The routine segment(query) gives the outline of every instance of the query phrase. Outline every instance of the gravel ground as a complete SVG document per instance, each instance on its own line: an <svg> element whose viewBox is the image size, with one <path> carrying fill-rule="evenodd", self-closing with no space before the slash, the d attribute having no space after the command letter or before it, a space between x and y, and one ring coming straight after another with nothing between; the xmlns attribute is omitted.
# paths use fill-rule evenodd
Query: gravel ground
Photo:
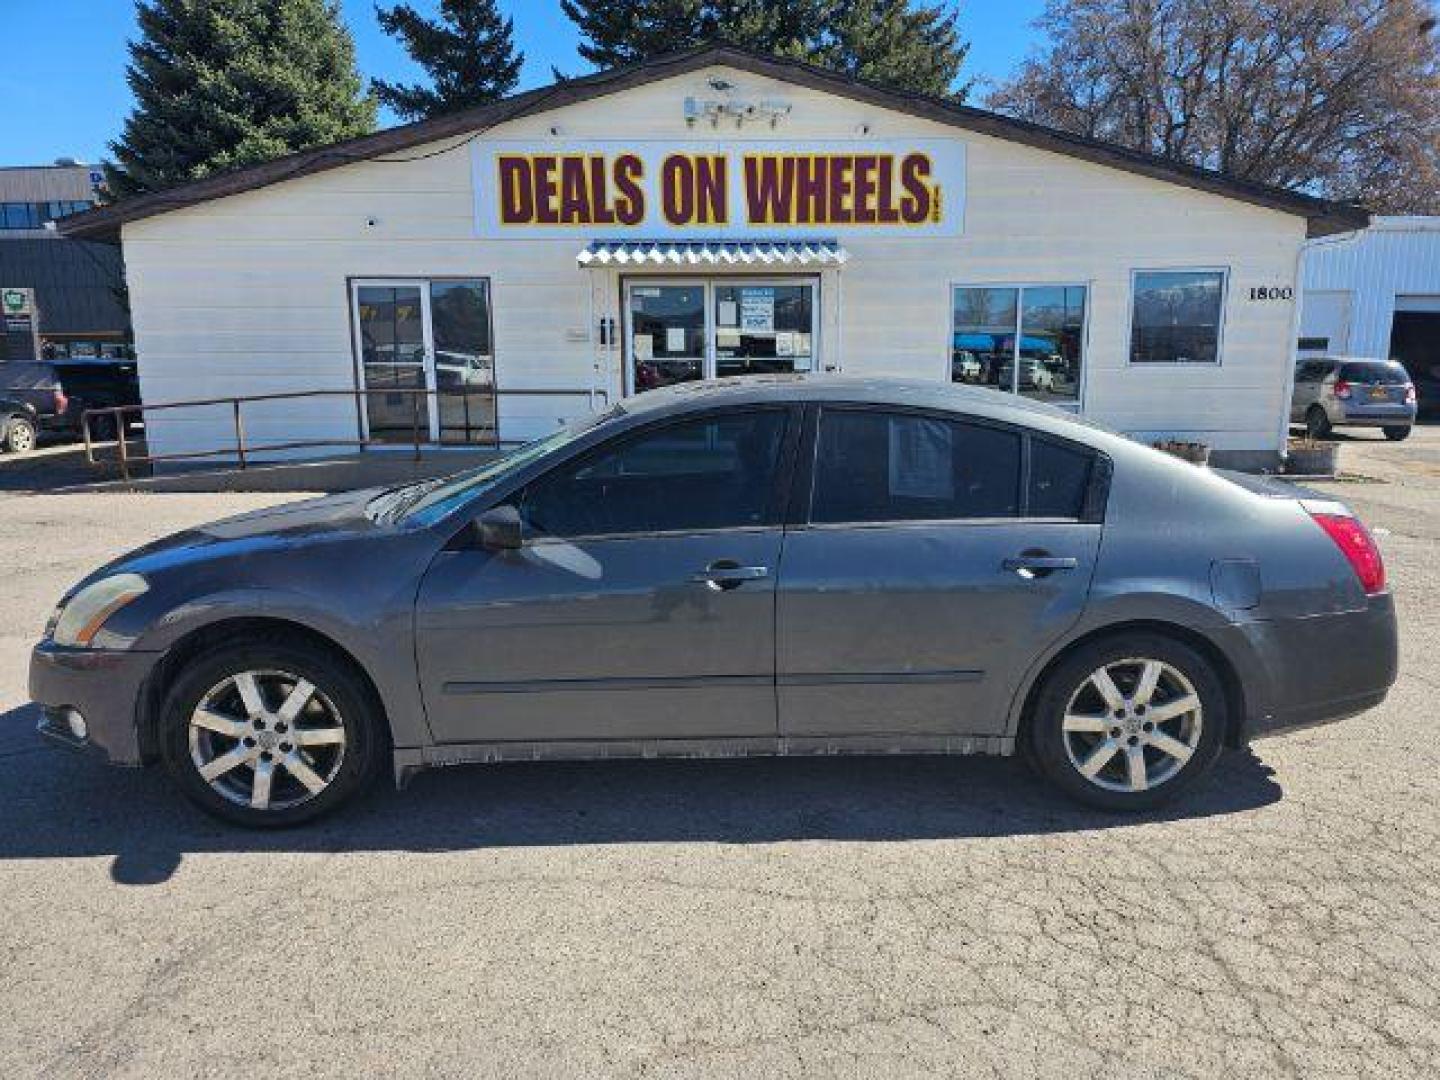
<svg viewBox="0 0 1440 1080"><path fill-rule="evenodd" d="M0 557L8 599L0 654L0 1075L126 1077L248 1075L558 1076L1021 1076L1025 1077L1436 1076L1440 1070L1440 748L1436 727L1440 428L1396 446L1363 437L1346 449L1346 468L1375 479L1332 485L1380 529L1404 624L1402 680L1382 709L1338 725L1257 743L1253 753L1228 755L1205 788L1169 814L1136 820L1079 810L1038 788L1015 762L980 759L525 765L428 773L403 794L378 789L351 813L308 830L260 836L222 828L185 807L156 774L113 770L39 745L24 699L25 654L59 591L99 560L161 533L286 497L249 495L13 495L0 500Z"/></svg>

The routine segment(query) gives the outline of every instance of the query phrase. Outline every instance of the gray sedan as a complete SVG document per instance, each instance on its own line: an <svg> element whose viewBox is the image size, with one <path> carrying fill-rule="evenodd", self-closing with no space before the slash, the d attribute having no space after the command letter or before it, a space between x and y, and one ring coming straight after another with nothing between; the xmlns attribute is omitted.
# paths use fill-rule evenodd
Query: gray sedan
<svg viewBox="0 0 1440 1080"><path fill-rule="evenodd" d="M1279 484L1195 468L1050 409L989 390L919 383L787 377L684 386L644 394L490 465L446 479L302 502L167 537L94 573L65 595L32 659L31 687L45 735L128 766L160 761L183 793L214 814L249 825L291 825L337 807L388 763L400 783L427 766L563 758L911 753L1024 755L1040 773L1079 800L1120 811L1153 807L1195 784L1222 751L1260 734L1345 717L1380 703L1396 676L1396 622L1380 556L1366 529L1342 506Z"/></svg>

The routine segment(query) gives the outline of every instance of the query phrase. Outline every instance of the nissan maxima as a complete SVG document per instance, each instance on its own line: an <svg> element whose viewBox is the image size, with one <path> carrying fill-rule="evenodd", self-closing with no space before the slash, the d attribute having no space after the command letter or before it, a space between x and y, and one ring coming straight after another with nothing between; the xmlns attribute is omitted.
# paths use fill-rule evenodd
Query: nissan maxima
<svg viewBox="0 0 1440 1080"><path fill-rule="evenodd" d="M215 815L250 826L292 825L339 807L387 765L398 783L437 765L565 758L843 754L1019 754L1073 798L1113 811L1150 809L1195 785L1223 751L1262 734L1343 718L1379 704L1397 675L1397 626L1380 554L1368 530L1344 505L1277 482L1191 466L1050 408L981 388L800 376L693 384L645 393L480 468L442 479L299 502L183 532L132 552L81 581L61 601L32 657L30 685L44 735L128 767L160 763L182 793Z"/></svg>

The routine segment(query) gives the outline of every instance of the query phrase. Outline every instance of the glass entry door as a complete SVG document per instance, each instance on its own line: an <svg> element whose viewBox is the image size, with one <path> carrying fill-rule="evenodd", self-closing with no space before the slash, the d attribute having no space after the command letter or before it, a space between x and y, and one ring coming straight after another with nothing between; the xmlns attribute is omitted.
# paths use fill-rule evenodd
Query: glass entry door
<svg viewBox="0 0 1440 1080"><path fill-rule="evenodd" d="M817 282L812 279L734 279L638 281L626 283L627 392L634 393L682 382L735 375L795 372L817 370L818 323Z"/></svg>
<svg viewBox="0 0 1440 1080"><path fill-rule="evenodd" d="M437 281L367 281L354 284L352 302L368 438L382 442L438 441L443 442L484 443L494 441L496 416L494 367L488 282L482 279Z"/></svg>

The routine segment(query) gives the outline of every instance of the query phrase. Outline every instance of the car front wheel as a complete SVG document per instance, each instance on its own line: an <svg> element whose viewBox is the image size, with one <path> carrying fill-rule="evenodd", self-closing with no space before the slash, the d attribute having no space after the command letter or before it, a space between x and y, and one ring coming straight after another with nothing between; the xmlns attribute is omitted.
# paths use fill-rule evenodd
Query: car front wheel
<svg viewBox="0 0 1440 1080"><path fill-rule="evenodd" d="M1211 663L1196 650L1172 638L1140 633L1107 639L1083 647L1062 661L1044 681L1028 729L1033 760L1050 780L1077 800L1108 810L1145 810L1168 802L1196 781L1218 758L1227 721L1224 689Z"/></svg>
<svg viewBox="0 0 1440 1080"><path fill-rule="evenodd" d="M18 454L27 453L34 450L37 444L37 429L31 421L22 417L14 417L9 420L4 433L3 446L6 451Z"/></svg>
<svg viewBox="0 0 1440 1080"><path fill-rule="evenodd" d="M1384 434L1385 438L1391 441L1402 441L1409 437L1411 433L1411 426L1387 426L1382 429Z"/></svg>
<svg viewBox="0 0 1440 1080"><path fill-rule="evenodd" d="M202 654L182 671L168 694L160 720L161 750L166 769L183 793L207 812L231 822L252 827L275 827L298 824L334 809L359 791L377 770L383 745L379 713L364 683L350 667L324 651L307 644L247 644L226 645Z"/></svg>

